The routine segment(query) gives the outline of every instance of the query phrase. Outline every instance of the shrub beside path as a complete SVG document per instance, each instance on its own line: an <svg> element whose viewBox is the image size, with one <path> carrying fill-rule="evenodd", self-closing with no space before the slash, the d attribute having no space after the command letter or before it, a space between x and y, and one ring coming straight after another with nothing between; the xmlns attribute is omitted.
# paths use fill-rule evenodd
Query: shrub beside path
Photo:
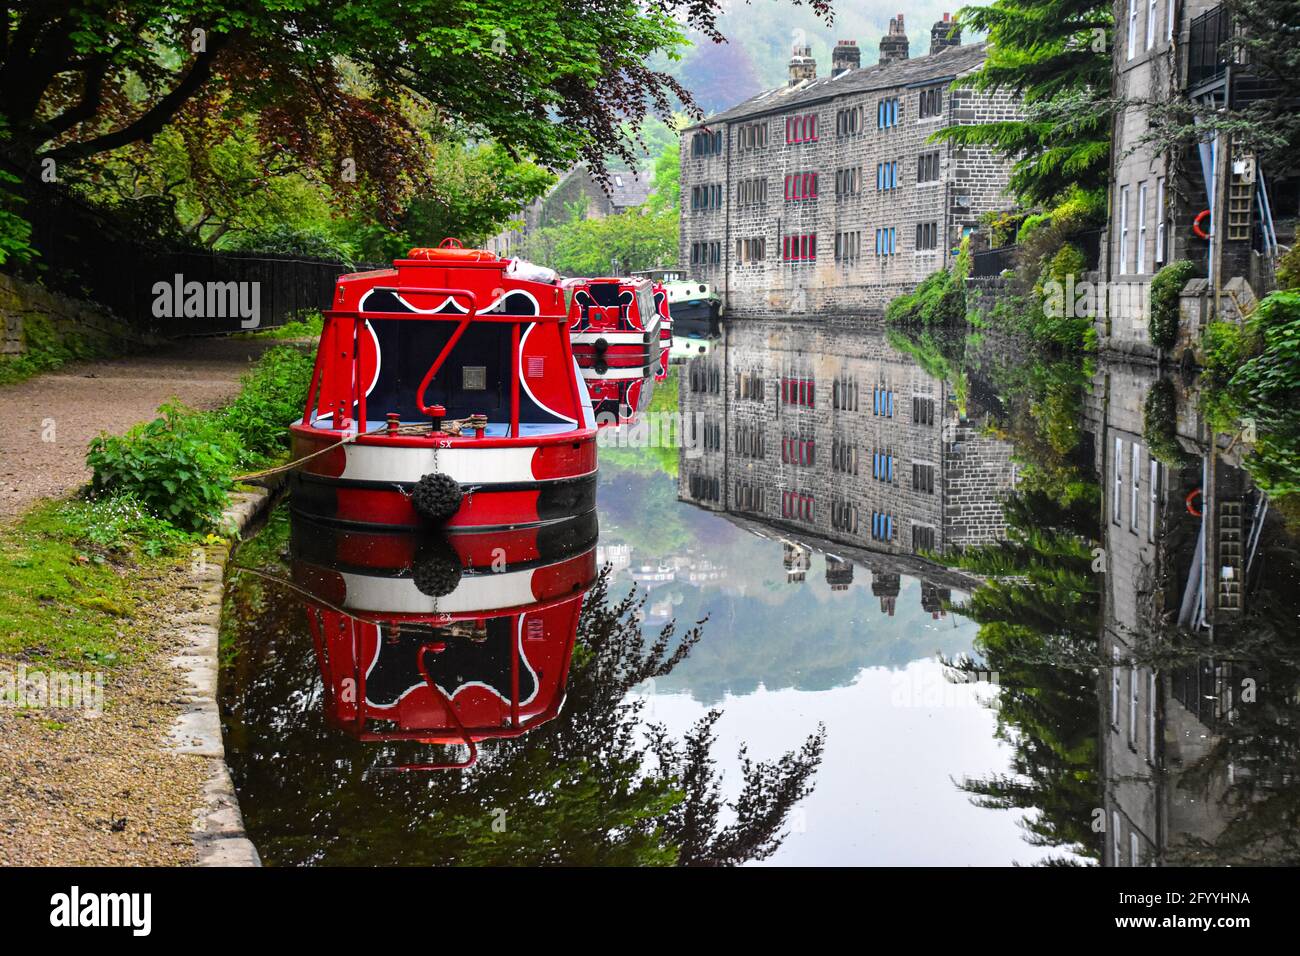
<svg viewBox="0 0 1300 956"><path fill-rule="evenodd" d="M64 496L90 479L84 460L89 441L102 431L119 434L138 422L155 418L157 406L172 397L199 409L216 408L236 395L240 377L265 350L281 342L252 339L197 338L178 341L147 354L71 364L15 385L0 387L0 398L10 419L0 431L0 521L14 518L41 499Z"/></svg>

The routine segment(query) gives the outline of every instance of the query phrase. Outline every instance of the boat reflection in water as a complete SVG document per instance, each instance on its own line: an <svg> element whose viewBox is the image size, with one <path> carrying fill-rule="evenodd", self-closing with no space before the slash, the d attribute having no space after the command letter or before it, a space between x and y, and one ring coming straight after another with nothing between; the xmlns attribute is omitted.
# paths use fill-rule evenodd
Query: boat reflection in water
<svg viewBox="0 0 1300 956"><path fill-rule="evenodd" d="M596 578L597 516L592 511L545 525L513 530L456 533L343 530L294 514L291 529L292 572L296 585L307 595L306 612L321 677L326 718L332 726L367 742L417 741L424 744L465 746L463 759L398 762L381 769L411 771L463 768L474 764L481 740L516 737L555 717L562 706L583 597Z"/></svg>

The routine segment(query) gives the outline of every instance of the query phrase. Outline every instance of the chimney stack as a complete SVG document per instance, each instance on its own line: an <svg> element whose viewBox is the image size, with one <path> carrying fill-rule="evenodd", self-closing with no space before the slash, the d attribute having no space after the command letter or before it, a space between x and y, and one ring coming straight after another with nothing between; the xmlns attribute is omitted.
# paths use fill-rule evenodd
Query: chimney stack
<svg viewBox="0 0 1300 956"><path fill-rule="evenodd" d="M930 55L940 52L943 48L961 46L961 29L952 21L949 13L945 12L941 21L936 21L932 27L931 32Z"/></svg>
<svg viewBox="0 0 1300 956"><path fill-rule="evenodd" d="M811 45L796 46L792 50L792 54L789 64L789 85L793 86L804 81L816 78L816 64L811 54Z"/></svg>
<svg viewBox="0 0 1300 956"><path fill-rule="evenodd" d="M832 53L831 76L837 76L843 73L860 68L861 61L860 56L860 51L855 40L839 40Z"/></svg>
<svg viewBox="0 0 1300 956"><path fill-rule="evenodd" d="M881 65L908 59L909 55L909 43L904 26L904 15L900 12L896 18L891 18L888 27L888 33L881 38L879 61Z"/></svg>

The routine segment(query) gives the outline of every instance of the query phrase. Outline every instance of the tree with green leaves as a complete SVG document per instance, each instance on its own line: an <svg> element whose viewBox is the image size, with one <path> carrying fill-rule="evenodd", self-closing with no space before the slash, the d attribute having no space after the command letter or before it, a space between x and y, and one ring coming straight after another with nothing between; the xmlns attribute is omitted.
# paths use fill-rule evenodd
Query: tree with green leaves
<svg viewBox="0 0 1300 956"><path fill-rule="evenodd" d="M263 135L338 172L351 159L372 189L383 190L389 174L413 158L418 139L402 118L412 100L471 137L496 140L516 155L528 156L551 168L566 168L582 158L600 179L611 155L635 163L626 122L634 131L650 113L669 117L674 100L692 105L690 93L669 75L646 64L656 52L676 57L689 28L720 41L715 0L667 0L646 6L601 0L555 0L543 9L525 0L486 4L432 0L172 0L20 0L7 6L6 26L0 33L0 112L11 125L10 159L32 173L44 159L68 167L159 134L190 102L219 88L263 120ZM808 0L820 14L829 15L829 0Z"/></svg>
<svg viewBox="0 0 1300 956"><path fill-rule="evenodd" d="M1108 0L996 0L987 7L964 7L957 16L963 26L987 34L988 54L982 67L958 83L983 91L1009 91L1021 96L1024 115L1021 119L948 127L935 135L958 146L990 146L1014 159L1010 186L1024 207L1047 206L1073 186L1092 192L1101 191L1107 179L1110 148L1110 83L1113 10Z"/></svg>

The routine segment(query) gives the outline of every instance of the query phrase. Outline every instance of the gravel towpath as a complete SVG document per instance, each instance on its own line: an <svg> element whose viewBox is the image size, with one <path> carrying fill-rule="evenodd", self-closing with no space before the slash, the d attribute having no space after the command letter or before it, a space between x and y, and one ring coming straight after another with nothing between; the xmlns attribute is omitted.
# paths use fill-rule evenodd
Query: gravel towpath
<svg viewBox="0 0 1300 956"><path fill-rule="evenodd" d="M186 571L151 572L143 583L156 598L130 624L141 636L128 661L106 674L103 714L0 707L0 865L184 865L197 860L191 834L210 767L206 758L176 751L169 739L190 693L185 677L171 662L186 644L175 623L220 600L220 596L199 591ZM274 341L198 339L173 344L148 354L72 365L0 390L10 421L0 432L0 527L42 499L68 495L91 477L83 464L87 443L102 431L117 433L155 416L158 404L173 398L198 408L217 407L237 393L239 378ZM0 671L15 672L28 661L0 657Z"/></svg>
<svg viewBox="0 0 1300 956"><path fill-rule="evenodd" d="M0 521L14 517L43 498L62 497L88 480L90 475L83 462L88 442L102 431L121 433L135 423L153 418L159 404L173 398L197 408L215 408L236 394L239 378L264 350L276 342L206 338L184 340L143 355L73 364L0 390L0 405L10 420L0 431Z"/></svg>

